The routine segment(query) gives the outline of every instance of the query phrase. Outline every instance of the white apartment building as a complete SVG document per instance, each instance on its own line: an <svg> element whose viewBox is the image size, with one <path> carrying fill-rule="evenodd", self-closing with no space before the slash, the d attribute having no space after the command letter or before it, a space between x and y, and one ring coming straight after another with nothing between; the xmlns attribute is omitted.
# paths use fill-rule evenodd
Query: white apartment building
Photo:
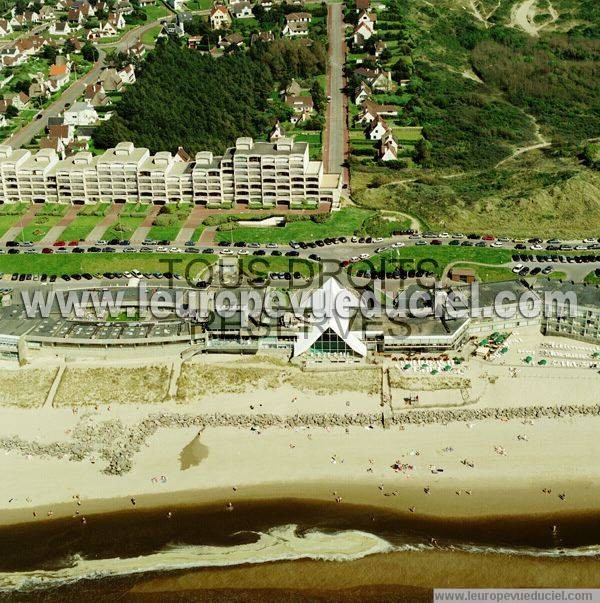
<svg viewBox="0 0 600 603"><path fill-rule="evenodd" d="M132 142L122 142L97 157L84 150L62 161L53 149L43 149L34 154L24 149L13 150L10 146L0 145L0 203L32 202L43 203L92 204L102 202L122 203L135 202L158 204L186 202L213 208L228 208L236 204L254 208L288 207L293 208L312 208L323 202L330 202L333 210L339 208L341 174L324 174L322 161L310 161L308 143L295 141L290 137L271 142L256 142L251 138L238 138L235 147L228 148L224 155L218 157L207 151L197 153L194 161L185 162L168 152L161 152L151 155L148 149L134 147Z"/></svg>

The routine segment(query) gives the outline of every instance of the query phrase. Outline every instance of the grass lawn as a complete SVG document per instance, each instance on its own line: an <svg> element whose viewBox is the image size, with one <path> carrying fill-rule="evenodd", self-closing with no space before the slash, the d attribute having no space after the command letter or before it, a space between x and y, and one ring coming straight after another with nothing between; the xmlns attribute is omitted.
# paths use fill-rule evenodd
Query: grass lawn
<svg viewBox="0 0 600 603"><path fill-rule="evenodd" d="M596 271L592 271L585 277L584 282L588 284L600 284L600 273L597 274Z"/></svg>
<svg viewBox="0 0 600 603"><path fill-rule="evenodd" d="M148 234L148 238L159 240L167 240L174 241L177 237L191 211L192 207L189 203L177 206L164 206L163 212L156 216L153 225Z"/></svg>
<svg viewBox="0 0 600 603"><path fill-rule="evenodd" d="M18 203L20 204L4 205L0 206L0 237L4 235L10 228L18 224L19 219L26 211L30 204L26 203Z"/></svg>
<svg viewBox="0 0 600 603"><path fill-rule="evenodd" d="M68 206L64 205L45 205L42 209L28 225L17 235L20 240L37 242L41 240L48 232L51 228L57 224L66 212Z"/></svg>
<svg viewBox="0 0 600 603"><path fill-rule="evenodd" d="M505 249L477 248L471 247L436 246L417 246L402 248L376 255L364 262L358 262L352 266L353 271L359 269L370 269L374 267L378 270L383 269L384 259L386 270L399 264L407 269L419 268L433 273L439 276L443 271L444 267L449 263L462 260L487 264L502 264L510 262L512 257L512 251ZM478 268L469 264L468 268Z"/></svg>
<svg viewBox="0 0 600 603"><path fill-rule="evenodd" d="M214 263L218 256L214 255L198 254L147 253L88 253L84 254L54 254L50 255L40 254L0 255L0 271L6 274L14 273L60 275L64 274L89 273L120 272L137 269L143 272L163 272L172 271L183 275L186 271L186 266L189 266L189 274L193 276L205 269L206 265Z"/></svg>
<svg viewBox="0 0 600 603"><path fill-rule="evenodd" d="M191 11L200 10L209 10L212 6L212 0L193 0L186 3L187 9Z"/></svg>
<svg viewBox="0 0 600 603"><path fill-rule="evenodd" d="M153 45L155 42L159 34L162 29L162 26L158 25L154 27L147 30L142 34L141 38L141 42L146 45Z"/></svg>
<svg viewBox="0 0 600 603"><path fill-rule="evenodd" d="M84 240L98 223L103 219L107 212L110 204L107 203L96 206L89 206L89 211L85 206L60 235L61 239L66 241L77 240Z"/></svg>
<svg viewBox="0 0 600 603"><path fill-rule="evenodd" d="M160 18L165 17L170 14L166 7L161 3L155 5L147 7L144 10L148 18L148 21L153 21Z"/></svg>
<svg viewBox="0 0 600 603"><path fill-rule="evenodd" d="M102 236L103 239L108 240L116 238L121 239L130 239L132 235L142 223L150 207L148 205L126 204L118 219Z"/></svg>
<svg viewBox="0 0 600 603"><path fill-rule="evenodd" d="M466 263L464 264L457 264L452 268L466 268L474 270L477 278L480 282L494 282L511 280L515 280L519 277L512 272L509 268L490 266L476 266Z"/></svg>
<svg viewBox="0 0 600 603"><path fill-rule="evenodd" d="M135 269L145 272L172 272L193 277L203 272L210 265L216 262L219 256L215 254L131 253L89 253L85 254L48 254L0 255L0 272L7 274L15 273L56 275L86 273L122 272ZM261 257L247 256L238 258L242 270L253 277L264 276L269 272L297 271L306 276L316 275L319 270L318 263L298 258L276 257Z"/></svg>
<svg viewBox="0 0 600 603"><path fill-rule="evenodd" d="M356 208L346 208L336 212L332 213L326 222L319 224L309 220L290 223L283 227L268 228L260 227L249 227L237 228L231 231L216 232L215 237L216 241L236 242L241 241L263 243L286 243L292 240L305 241L310 241L327 237L351 236L363 223L367 217L371 216L372 212Z"/></svg>

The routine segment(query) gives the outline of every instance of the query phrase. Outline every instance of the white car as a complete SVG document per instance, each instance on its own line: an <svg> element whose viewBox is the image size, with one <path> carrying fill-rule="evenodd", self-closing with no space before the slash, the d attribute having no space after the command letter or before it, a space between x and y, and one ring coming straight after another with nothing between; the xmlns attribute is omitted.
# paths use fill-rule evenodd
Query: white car
<svg viewBox="0 0 600 603"><path fill-rule="evenodd" d="M241 249L238 251L238 255L249 255L250 253L250 251L246 249Z"/></svg>
<svg viewBox="0 0 600 603"><path fill-rule="evenodd" d="M355 256L350 259L351 264L352 263L355 263L360 261L360 258L356 256Z"/></svg>
<svg viewBox="0 0 600 603"><path fill-rule="evenodd" d="M595 243L598 241L594 238L587 238L583 240L583 243L587 243L587 244L591 243Z"/></svg>
<svg viewBox="0 0 600 603"><path fill-rule="evenodd" d="M375 243L379 243L383 241L383 238L381 237L376 237L378 238L374 238L373 241Z"/></svg>
<svg viewBox="0 0 600 603"><path fill-rule="evenodd" d="M265 246L268 248L276 248L277 246L277 244L273 243L269 243Z"/></svg>
<svg viewBox="0 0 600 603"><path fill-rule="evenodd" d="M586 250L587 248L587 246L583 245L577 245L575 248L575 250Z"/></svg>
<svg viewBox="0 0 600 603"><path fill-rule="evenodd" d="M392 248L400 248L405 246L405 243L401 241L399 241L392 244Z"/></svg>
<svg viewBox="0 0 600 603"><path fill-rule="evenodd" d="M132 275L137 278L141 278L143 276L141 272L139 270L135 269L131 271Z"/></svg>
<svg viewBox="0 0 600 603"><path fill-rule="evenodd" d="M464 239L465 237L466 236L462 233L457 233L459 234L454 234L453 233L452 238L459 239Z"/></svg>
<svg viewBox="0 0 600 603"><path fill-rule="evenodd" d="M446 232L443 232L438 235L439 238L447 239L445 238L450 238L450 234Z"/></svg>
<svg viewBox="0 0 600 603"><path fill-rule="evenodd" d="M535 245L531 245L530 249L533 250L542 250L544 249L542 245L538 244L533 244Z"/></svg>
<svg viewBox="0 0 600 603"><path fill-rule="evenodd" d="M234 252L230 249L228 248L224 248L220 251L221 255L234 255Z"/></svg>
<svg viewBox="0 0 600 603"><path fill-rule="evenodd" d="M168 251L167 247L163 246L160 246L156 248L155 251L160 253L164 253L168 252Z"/></svg>
<svg viewBox="0 0 600 603"><path fill-rule="evenodd" d="M104 240L100 240L95 243L99 246L104 246L108 245L108 241Z"/></svg>
<svg viewBox="0 0 600 603"><path fill-rule="evenodd" d="M491 247L501 247L503 246L503 242L499 241L496 241L491 244Z"/></svg>
<svg viewBox="0 0 600 603"><path fill-rule="evenodd" d="M524 266L521 264L517 264L512 268L512 272L515 273L516 273L520 272L523 268Z"/></svg>
<svg viewBox="0 0 600 603"><path fill-rule="evenodd" d="M363 259L368 259L370 257L368 253L362 253L364 254L360 254L359 258L365 260Z"/></svg>
<svg viewBox="0 0 600 603"><path fill-rule="evenodd" d="M183 250L177 247L171 247L169 250L170 253L179 253L183 252Z"/></svg>
<svg viewBox="0 0 600 603"><path fill-rule="evenodd" d="M133 276L132 272L127 271L123 273L123 275L124 277L129 279L133 277Z"/></svg>

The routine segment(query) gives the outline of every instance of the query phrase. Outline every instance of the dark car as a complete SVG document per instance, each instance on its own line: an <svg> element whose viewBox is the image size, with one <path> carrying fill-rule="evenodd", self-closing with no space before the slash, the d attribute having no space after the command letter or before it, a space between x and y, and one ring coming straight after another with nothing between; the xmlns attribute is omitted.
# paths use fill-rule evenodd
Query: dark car
<svg viewBox="0 0 600 603"><path fill-rule="evenodd" d="M20 253L19 249L14 248L10 248L8 251L8 254L18 254Z"/></svg>

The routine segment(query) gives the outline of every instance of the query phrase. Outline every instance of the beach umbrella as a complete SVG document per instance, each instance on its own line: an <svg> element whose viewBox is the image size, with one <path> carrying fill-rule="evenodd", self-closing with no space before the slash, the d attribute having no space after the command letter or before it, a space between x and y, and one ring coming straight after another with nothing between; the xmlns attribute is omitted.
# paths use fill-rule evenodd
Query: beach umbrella
<svg viewBox="0 0 600 603"><path fill-rule="evenodd" d="M454 359L454 362L456 365L460 365L462 361L461 359L457 357L457 358Z"/></svg>
<svg viewBox="0 0 600 603"><path fill-rule="evenodd" d="M405 364L403 367L404 370L407 370L411 368L411 364Z"/></svg>
<svg viewBox="0 0 600 603"><path fill-rule="evenodd" d="M489 340L486 338L487 339L483 339L480 343L481 346L485 346L489 344Z"/></svg>
<svg viewBox="0 0 600 603"><path fill-rule="evenodd" d="M444 371L448 371L452 370L452 369L451 365L445 365L443 368Z"/></svg>
<svg viewBox="0 0 600 603"><path fill-rule="evenodd" d="M508 347L504 347L499 351L503 354L507 353L509 350L509 348Z"/></svg>
<svg viewBox="0 0 600 603"><path fill-rule="evenodd" d="M533 359L532 356L528 356L525 358L525 362L527 363L531 363Z"/></svg>
<svg viewBox="0 0 600 603"><path fill-rule="evenodd" d="M593 358L600 358L600 352L594 352L592 355Z"/></svg>
<svg viewBox="0 0 600 603"><path fill-rule="evenodd" d="M437 369L433 369L431 372L432 375L434 375L438 373L438 370Z"/></svg>
<svg viewBox="0 0 600 603"><path fill-rule="evenodd" d="M538 365L545 366L547 364L547 360L543 359L541 359L538 363Z"/></svg>

